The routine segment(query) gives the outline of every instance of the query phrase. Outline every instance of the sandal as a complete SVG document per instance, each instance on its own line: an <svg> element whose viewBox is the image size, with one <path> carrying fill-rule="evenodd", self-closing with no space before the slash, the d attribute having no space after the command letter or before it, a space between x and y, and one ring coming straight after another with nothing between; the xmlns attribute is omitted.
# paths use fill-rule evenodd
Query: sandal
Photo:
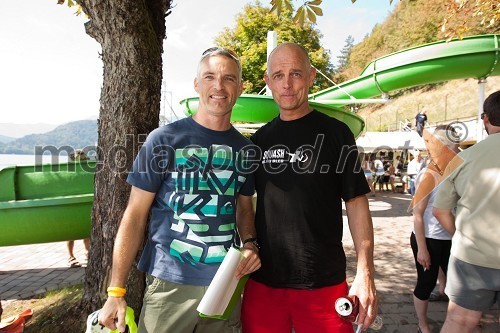
<svg viewBox="0 0 500 333"><path fill-rule="evenodd" d="M81 267L81 264L77 261L75 257L69 257L68 260L68 264L70 268L79 267Z"/></svg>
<svg viewBox="0 0 500 333"><path fill-rule="evenodd" d="M432 292L429 297L429 301L432 302L441 302L439 301L445 302L449 301L449 299L447 295L443 293L437 292Z"/></svg>

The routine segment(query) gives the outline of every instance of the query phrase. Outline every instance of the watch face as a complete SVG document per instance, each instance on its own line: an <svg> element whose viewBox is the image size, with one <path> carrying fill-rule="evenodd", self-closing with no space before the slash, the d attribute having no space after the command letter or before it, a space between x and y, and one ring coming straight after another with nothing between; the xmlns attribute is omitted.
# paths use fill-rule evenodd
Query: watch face
<svg viewBox="0 0 500 333"><path fill-rule="evenodd" d="M256 241L258 240L255 240L250 243L253 243L259 250L260 248L260 246L258 242Z"/></svg>
<svg viewBox="0 0 500 333"><path fill-rule="evenodd" d="M251 243L255 245L259 250L260 248L260 246L256 238L248 238L250 239L246 239L243 243L243 245L247 243Z"/></svg>

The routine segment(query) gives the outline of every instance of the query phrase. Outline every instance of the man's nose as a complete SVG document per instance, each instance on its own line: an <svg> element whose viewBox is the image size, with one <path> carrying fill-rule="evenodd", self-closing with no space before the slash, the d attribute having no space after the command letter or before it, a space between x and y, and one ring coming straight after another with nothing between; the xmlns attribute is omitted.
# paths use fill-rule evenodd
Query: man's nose
<svg viewBox="0 0 500 333"><path fill-rule="evenodd" d="M223 78L216 78L214 81L214 85L217 90L221 90L223 87Z"/></svg>
<svg viewBox="0 0 500 333"><path fill-rule="evenodd" d="M283 86L286 90L287 89L291 87L291 77L289 76L285 76L285 77L283 81Z"/></svg>

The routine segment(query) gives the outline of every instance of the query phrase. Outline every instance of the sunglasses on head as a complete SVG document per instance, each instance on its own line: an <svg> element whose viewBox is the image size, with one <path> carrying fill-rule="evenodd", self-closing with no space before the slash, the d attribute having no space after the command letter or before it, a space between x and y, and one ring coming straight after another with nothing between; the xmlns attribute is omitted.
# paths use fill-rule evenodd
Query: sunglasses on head
<svg viewBox="0 0 500 333"><path fill-rule="evenodd" d="M206 50L202 53L202 57L204 57L212 54L217 52L218 53L228 55L232 57L234 59L239 62L240 61L238 55L233 51L232 50L221 47L212 47Z"/></svg>

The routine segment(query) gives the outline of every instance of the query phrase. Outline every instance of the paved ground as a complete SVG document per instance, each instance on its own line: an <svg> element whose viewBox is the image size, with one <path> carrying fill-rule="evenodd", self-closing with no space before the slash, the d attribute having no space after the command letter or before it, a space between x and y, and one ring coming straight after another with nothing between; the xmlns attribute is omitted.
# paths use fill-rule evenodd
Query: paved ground
<svg viewBox="0 0 500 333"><path fill-rule="evenodd" d="M411 216L406 212L411 198L407 195L384 192L369 200L374 223L376 248L375 246L376 281L378 292L381 300L380 313L384 321L384 327L379 332L383 333L390 332L394 333L405 332L413 333L417 331L417 322L413 307L412 294L416 276L413 259L408 239L412 229ZM0 297L4 303L14 299L27 298L84 281L85 268L68 268L65 242L33 245L6 247L0 247ZM429 316L434 332L438 332L445 318L447 304L442 302L430 303ZM498 321L500 310L496 307L486 313L482 321L483 333L500 332L500 325ZM355 256L347 224L344 225L345 245L349 263L355 262ZM75 244L75 253L78 259L83 258L83 242L78 240ZM355 276L352 264L347 272L350 277Z"/></svg>
<svg viewBox="0 0 500 333"><path fill-rule="evenodd" d="M0 247L0 297L3 302L14 299L24 299L50 291L73 285L82 282L85 274L85 268L81 267L75 268L69 268L67 261L68 257L65 241L64 242L50 243L31 245L24 245L5 247ZM79 240L75 242L74 253L78 260L83 260L84 254L83 241Z"/></svg>

